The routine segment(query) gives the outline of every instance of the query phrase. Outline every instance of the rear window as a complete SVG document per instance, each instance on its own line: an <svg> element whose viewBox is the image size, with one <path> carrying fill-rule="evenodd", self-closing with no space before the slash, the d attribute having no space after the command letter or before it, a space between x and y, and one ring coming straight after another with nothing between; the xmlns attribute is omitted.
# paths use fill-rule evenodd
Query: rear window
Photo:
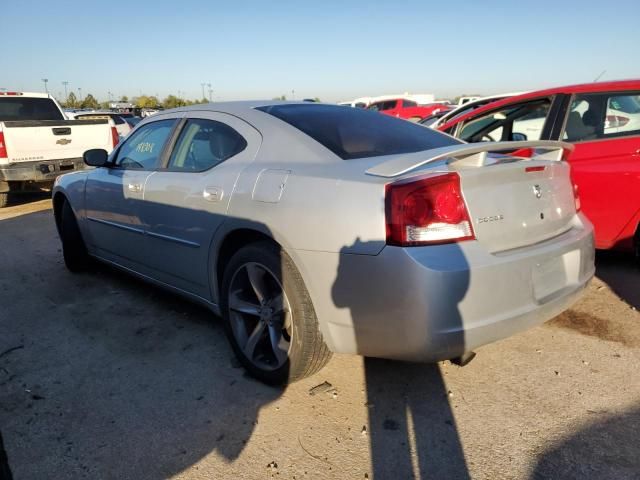
<svg viewBox="0 0 640 480"><path fill-rule="evenodd" d="M344 160L398 154L412 153L457 144L461 142L438 132L404 120L362 109L352 109L330 105L302 105L294 104L262 107L257 108L282 120L308 135Z"/></svg>
<svg viewBox="0 0 640 480"><path fill-rule="evenodd" d="M0 97L0 121L42 120L64 120L64 118L54 102L49 98L28 98L16 96L16 97L3 97Z"/></svg>

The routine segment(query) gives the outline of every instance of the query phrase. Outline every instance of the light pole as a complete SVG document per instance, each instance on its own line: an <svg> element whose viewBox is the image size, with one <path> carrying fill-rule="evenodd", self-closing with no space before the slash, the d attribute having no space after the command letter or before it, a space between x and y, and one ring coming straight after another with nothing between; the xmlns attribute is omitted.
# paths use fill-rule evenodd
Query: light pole
<svg viewBox="0 0 640 480"><path fill-rule="evenodd" d="M209 95L209 101L212 102L212 95L213 91L211 87L212 87L211 83L207 83Z"/></svg>
<svg viewBox="0 0 640 480"><path fill-rule="evenodd" d="M79 96L78 100L81 101L82 101L82 88L78 87Z"/></svg>
<svg viewBox="0 0 640 480"><path fill-rule="evenodd" d="M205 83L201 83L202 91L202 98L206 98L205 95L205 90L204 88L206 84Z"/></svg>
<svg viewBox="0 0 640 480"><path fill-rule="evenodd" d="M42 80L44 84L46 93L48 94L48 89L47 84L48 80L47 78L43 78Z"/></svg>
<svg viewBox="0 0 640 480"><path fill-rule="evenodd" d="M65 102L68 97L67 91L67 87L69 83L68 81L63 81L62 84L64 85L65 95Z"/></svg>

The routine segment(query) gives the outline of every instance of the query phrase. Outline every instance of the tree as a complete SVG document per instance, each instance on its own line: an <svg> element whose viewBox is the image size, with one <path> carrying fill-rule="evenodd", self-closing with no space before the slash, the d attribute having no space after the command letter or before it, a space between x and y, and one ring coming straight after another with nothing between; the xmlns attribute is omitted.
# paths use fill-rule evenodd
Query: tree
<svg viewBox="0 0 640 480"><path fill-rule="evenodd" d="M129 102L129 100L128 96L124 95L123 95L119 101L125 103Z"/></svg>
<svg viewBox="0 0 640 480"><path fill-rule="evenodd" d="M278 97L274 97L273 100L279 100L286 101L287 99L286 95L282 95Z"/></svg>
<svg viewBox="0 0 640 480"><path fill-rule="evenodd" d="M155 96L151 96L143 95L136 99L136 105L141 108L156 108L159 104L158 100Z"/></svg>
<svg viewBox="0 0 640 480"><path fill-rule="evenodd" d="M93 94L88 94L82 102L81 104L81 108L90 108L95 109L99 108L99 104L96 99L91 95Z"/></svg>
<svg viewBox="0 0 640 480"><path fill-rule="evenodd" d="M201 104L205 104L209 103L209 100L207 98L203 97L199 102Z"/></svg>
<svg viewBox="0 0 640 480"><path fill-rule="evenodd" d="M77 107L77 100L75 95L72 91L68 96L64 105L65 108L73 108Z"/></svg>
<svg viewBox="0 0 640 480"><path fill-rule="evenodd" d="M186 105L185 104L184 100L180 98L173 95L170 95L164 99L163 104L164 108L169 109L178 107Z"/></svg>
<svg viewBox="0 0 640 480"><path fill-rule="evenodd" d="M108 101L103 101L105 102L101 102L100 105L101 108L107 110L110 108L110 102Z"/></svg>

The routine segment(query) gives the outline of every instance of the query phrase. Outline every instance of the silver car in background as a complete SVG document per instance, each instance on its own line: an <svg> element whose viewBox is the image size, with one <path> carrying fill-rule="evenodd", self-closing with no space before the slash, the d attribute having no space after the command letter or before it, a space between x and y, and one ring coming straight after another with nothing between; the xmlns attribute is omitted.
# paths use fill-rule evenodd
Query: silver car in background
<svg viewBox="0 0 640 480"><path fill-rule="evenodd" d="M565 158L572 146L554 142L517 142L470 145L412 123L364 110L301 102L235 102L201 105L162 112L142 121L110 156L98 149L85 152L85 161L96 168L59 177L53 192L54 211L66 264L71 271L83 270L93 257L204 304L222 318L232 347L249 372L267 383L283 384L318 372L334 352L412 361L466 360L474 349L550 319L572 305L594 274L593 227L578 210ZM527 158L499 154L506 149L527 154Z"/></svg>

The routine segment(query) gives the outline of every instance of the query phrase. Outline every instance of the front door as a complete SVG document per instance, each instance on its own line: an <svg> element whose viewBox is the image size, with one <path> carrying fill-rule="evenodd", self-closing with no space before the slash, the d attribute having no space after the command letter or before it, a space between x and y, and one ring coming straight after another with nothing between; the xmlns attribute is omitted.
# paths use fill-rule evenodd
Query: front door
<svg viewBox="0 0 640 480"><path fill-rule="evenodd" d="M572 169L572 177L579 190L582 210L594 224L597 248L607 249L616 246L631 247L631 242L638 226L631 221L638 215L640 207L640 92L612 92L604 93L575 95L572 99L561 138L574 143L575 149L569 159Z"/></svg>
<svg viewBox="0 0 640 480"><path fill-rule="evenodd" d="M145 250L144 239L145 226L140 215L145 183L160 163L161 154L176 121L172 119L153 122L138 129L113 155L113 166L94 169L88 174L86 186L86 204L90 247L98 255L104 258L137 270Z"/></svg>
<svg viewBox="0 0 640 480"><path fill-rule="evenodd" d="M185 120L178 137L165 165L148 179L145 186L145 199L142 212L143 221L147 226L147 248L145 254L145 262L154 278L206 299L210 299L209 282L209 254L214 233L225 219L231 196L239 174L254 158L260 145L261 137L255 129L240 119L227 114L208 112L195 112Z"/></svg>

